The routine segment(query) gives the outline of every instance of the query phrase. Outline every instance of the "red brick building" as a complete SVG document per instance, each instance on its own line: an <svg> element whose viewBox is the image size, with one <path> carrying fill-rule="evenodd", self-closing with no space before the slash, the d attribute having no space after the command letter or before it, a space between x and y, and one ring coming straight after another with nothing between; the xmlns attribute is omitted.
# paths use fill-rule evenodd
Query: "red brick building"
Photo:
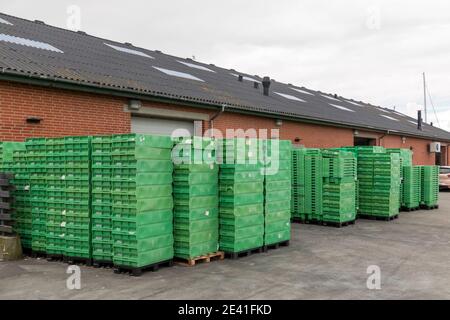
<svg viewBox="0 0 450 320"><path fill-rule="evenodd" d="M158 51L147 50L45 25L41 22L33 22L0 14L0 141L21 141L28 137L45 136L86 135L138 132L168 134L179 127L193 134L202 134L211 127L224 131L229 128L244 129L278 129L282 138L307 147L336 147L354 145L378 145L391 148L411 148L414 152L414 164L449 164L450 133L424 123L419 130L417 120L392 110L259 77L166 55ZM440 142L441 153L430 152L430 144Z"/></svg>

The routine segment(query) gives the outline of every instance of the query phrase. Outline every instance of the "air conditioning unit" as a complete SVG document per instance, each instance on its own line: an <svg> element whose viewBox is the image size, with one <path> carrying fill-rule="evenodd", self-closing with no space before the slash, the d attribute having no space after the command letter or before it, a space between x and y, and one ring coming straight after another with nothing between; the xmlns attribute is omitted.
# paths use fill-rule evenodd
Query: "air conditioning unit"
<svg viewBox="0 0 450 320"><path fill-rule="evenodd" d="M441 151L441 143L439 142L434 142L429 145L429 152L432 153L440 153Z"/></svg>

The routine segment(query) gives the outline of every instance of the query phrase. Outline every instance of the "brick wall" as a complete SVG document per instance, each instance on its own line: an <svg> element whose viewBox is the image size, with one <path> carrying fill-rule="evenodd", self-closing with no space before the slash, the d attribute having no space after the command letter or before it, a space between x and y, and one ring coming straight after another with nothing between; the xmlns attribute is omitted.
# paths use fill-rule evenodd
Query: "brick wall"
<svg viewBox="0 0 450 320"><path fill-rule="evenodd" d="M21 141L28 137L43 136L90 135L121 133L129 133L131 128L130 114L123 111L127 99L93 94L0 81L0 140L7 141ZM327 148L353 145L353 130L349 129L302 123L284 120L280 127L276 126L275 119L225 112L214 121L214 127L225 132L226 128L257 129L280 129L280 139L294 140L300 138L300 144L309 147ZM383 138L381 133L372 133L377 140L377 145L393 148L414 148L414 164L435 164L435 155L428 153L428 145L430 141L414 138L407 138L404 144L400 136L389 135ZM174 111L183 111L201 113L212 115L217 111L188 107L184 107L160 103L145 102L144 106L170 109ZM29 116L36 116L43 119L40 124L27 124L25 119ZM204 120L203 125L204 130L209 129L209 122Z"/></svg>
<svg viewBox="0 0 450 320"><path fill-rule="evenodd" d="M123 106L127 100L123 99L57 89L43 88L35 86L18 84L0 81L0 140L21 141L28 137L44 136L87 135L117 133L126 133L130 131L130 114L123 112ZM31 115L42 119L41 124L29 124L25 121Z"/></svg>

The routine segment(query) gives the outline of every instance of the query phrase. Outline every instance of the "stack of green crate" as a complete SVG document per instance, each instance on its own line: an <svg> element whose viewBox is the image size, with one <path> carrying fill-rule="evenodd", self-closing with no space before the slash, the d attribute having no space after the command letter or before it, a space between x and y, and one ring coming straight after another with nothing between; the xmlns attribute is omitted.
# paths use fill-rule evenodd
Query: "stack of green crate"
<svg viewBox="0 0 450 320"><path fill-rule="evenodd" d="M112 136L93 136L91 144L91 179L92 183L91 194L92 201L91 232L91 238L92 256L94 265L101 264L110 264L113 260L112 218L112 178L113 171L111 151L112 151Z"/></svg>
<svg viewBox="0 0 450 320"><path fill-rule="evenodd" d="M290 240L291 236L291 228L290 224L291 214L290 210L291 200L291 166L292 168L291 157L292 143L288 140L266 140L262 142L265 150L264 154L266 158L264 162L265 166L264 193L264 220L265 224L264 237L264 245L270 245Z"/></svg>
<svg viewBox="0 0 450 320"><path fill-rule="evenodd" d="M17 150L13 152L13 158L12 171L14 174L14 179L11 180L11 184L15 186L14 197L15 201L13 205L15 210L13 217L15 221L14 226L14 231L20 235L21 239L22 247L29 250L32 248L32 215L31 210L30 187L30 175L28 169L27 154L26 150Z"/></svg>
<svg viewBox="0 0 450 320"><path fill-rule="evenodd" d="M65 256L70 258L91 259L91 215L90 188L91 184L90 173L90 157L91 137L87 136L64 137L64 145L65 175L64 179L66 184L64 213L65 217Z"/></svg>
<svg viewBox="0 0 450 320"><path fill-rule="evenodd" d="M322 155L320 150L309 149L305 155L305 212L306 220L311 221L319 222L323 220L323 170Z"/></svg>
<svg viewBox="0 0 450 320"><path fill-rule="evenodd" d="M296 219L305 220L305 179L304 152L305 149L292 148L292 156L291 160L292 164L291 177L291 195L292 193L291 202L291 218Z"/></svg>
<svg viewBox="0 0 450 320"><path fill-rule="evenodd" d="M410 149L396 148L388 148L387 150L386 148L386 153L395 153L399 154L400 158L400 166L401 170L400 172L401 176L400 193L400 197L399 206L400 208L404 207L408 207L405 205L404 192L404 178L403 174L404 172L403 168L406 167L410 167L413 165L412 158L412 152Z"/></svg>
<svg viewBox="0 0 450 320"><path fill-rule="evenodd" d="M219 224L220 222L219 241L220 249L228 253L237 253L262 247L264 243L264 174L262 165L258 161L258 141L255 139L227 139L222 141L224 154L222 156L219 177Z"/></svg>
<svg viewBox="0 0 450 320"><path fill-rule="evenodd" d="M402 172L403 170L403 189L402 187L403 197L402 206L407 209L415 209L420 206L421 194L421 171L420 167L416 166L404 166Z"/></svg>
<svg viewBox="0 0 450 320"><path fill-rule="evenodd" d="M438 206L439 194L439 166L421 166L421 205L427 208L435 208Z"/></svg>
<svg viewBox="0 0 450 320"><path fill-rule="evenodd" d="M32 249L34 253L44 254L46 250L47 226L46 228L47 204L47 188L46 177L47 173L46 162L46 138L31 138L26 140L26 143L28 166L30 177L30 190L32 219Z"/></svg>
<svg viewBox="0 0 450 320"><path fill-rule="evenodd" d="M358 160L358 177L359 183L360 201L359 214L386 218L398 215L399 210L400 184L400 159L399 154L373 153L359 153Z"/></svg>
<svg viewBox="0 0 450 320"><path fill-rule="evenodd" d="M292 216L301 220L314 221L318 222L322 220L322 214L323 210L322 203L322 198L323 168L321 150L316 148L302 148L298 149L292 149L292 178L293 184L291 209L293 213Z"/></svg>
<svg viewBox="0 0 450 320"><path fill-rule="evenodd" d="M337 223L338 224L354 221L356 218L357 166L357 162L355 154L351 152L335 150L322 150L323 164L323 175L324 179L323 186L323 222Z"/></svg>
<svg viewBox="0 0 450 320"><path fill-rule="evenodd" d="M174 181L173 197L174 201L174 247L175 257L189 260L201 256L217 252L218 248L219 217L218 202L218 166L215 162L216 141L207 138L194 137L182 139L176 144L172 155L175 164L173 177Z"/></svg>
<svg viewBox="0 0 450 320"><path fill-rule="evenodd" d="M113 261L115 266L119 268L140 268L172 260L174 255L173 242L173 218L172 177L173 165L171 159L171 151L173 143L170 137L129 134L127 135L112 135L112 157L113 173L112 183Z"/></svg>
<svg viewBox="0 0 450 320"><path fill-rule="evenodd" d="M51 256L55 256L62 257L66 251L65 235L66 231L65 224L66 226L66 200L65 196L66 186L65 149L64 138L47 138L45 141L46 159L46 177L47 205L46 224L46 253Z"/></svg>

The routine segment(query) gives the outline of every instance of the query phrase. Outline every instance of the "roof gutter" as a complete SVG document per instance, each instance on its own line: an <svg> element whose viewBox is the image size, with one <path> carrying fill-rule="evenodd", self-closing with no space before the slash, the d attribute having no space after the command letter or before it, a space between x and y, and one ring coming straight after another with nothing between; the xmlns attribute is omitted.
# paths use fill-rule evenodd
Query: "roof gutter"
<svg viewBox="0 0 450 320"><path fill-rule="evenodd" d="M85 83L66 79L51 77L41 77L31 74L27 76L18 72L13 73L9 69L7 73L2 67L0 75L0 80L15 82L19 83L60 89L113 96L128 99L139 99L147 101L199 108L217 110L217 104L207 103L200 101L195 102L189 99L182 99L179 97L162 97L153 95L149 92L142 90L140 94L135 90L118 87L111 87L93 83ZM329 121L301 116L290 115L286 115L261 111L252 111L226 105L222 105L222 109L218 111L216 118L225 111L242 114L246 114L279 119L293 121L337 127L364 130L369 130L377 132L383 132L386 130L374 128L369 126L360 126L353 124L335 121ZM444 142L450 142L450 139L446 139L400 132L395 132L406 136L424 139L436 140Z"/></svg>

